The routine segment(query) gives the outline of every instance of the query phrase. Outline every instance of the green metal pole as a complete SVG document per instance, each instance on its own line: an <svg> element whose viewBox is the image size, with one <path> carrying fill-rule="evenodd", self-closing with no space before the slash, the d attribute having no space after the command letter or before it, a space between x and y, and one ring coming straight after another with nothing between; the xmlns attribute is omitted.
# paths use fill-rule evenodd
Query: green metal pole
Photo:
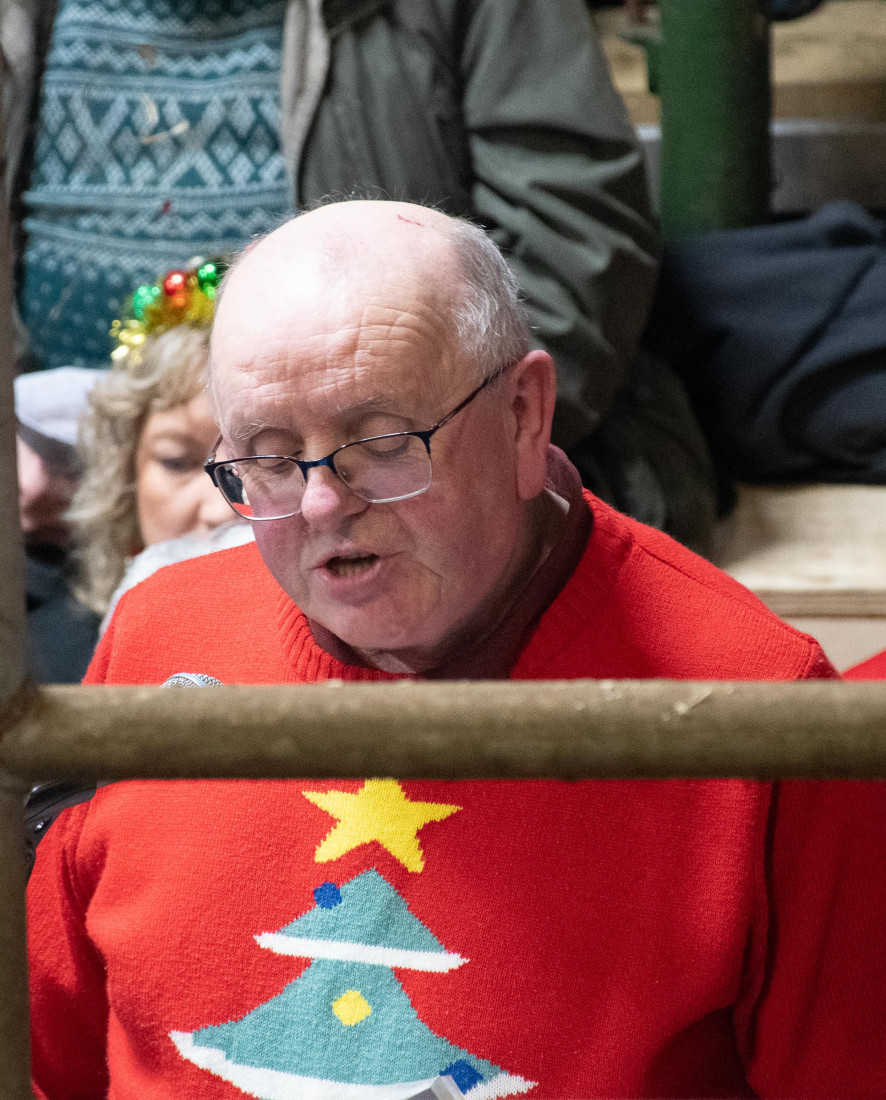
<svg viewBox="0 0 886 1100"><path fill-rule="evenodd" d="M768 0L660 0L662 39L660 47L658 79L661 98L661 222L664 239L671 241L706 232L763 223L768 217L770 188L769 125L771 113Z"/></svg>

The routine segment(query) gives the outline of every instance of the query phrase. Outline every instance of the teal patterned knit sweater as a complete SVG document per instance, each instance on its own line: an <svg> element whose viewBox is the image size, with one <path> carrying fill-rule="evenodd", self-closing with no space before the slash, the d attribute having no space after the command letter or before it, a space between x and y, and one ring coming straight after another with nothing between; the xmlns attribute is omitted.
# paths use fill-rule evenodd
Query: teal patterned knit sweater
<svg viewBox="0 0 886 1100"><path fill-rule="evenodd" d="M61 0L52 34L40 100L30 185L24 196L27 239L19 288L20 307L40 366L105 366L111 346L108 330L124 299L141 282L148 281L200 254L221 254L240 247L253 236L277 225L290 209L279 137L279 78L284 0Z"/></svg>

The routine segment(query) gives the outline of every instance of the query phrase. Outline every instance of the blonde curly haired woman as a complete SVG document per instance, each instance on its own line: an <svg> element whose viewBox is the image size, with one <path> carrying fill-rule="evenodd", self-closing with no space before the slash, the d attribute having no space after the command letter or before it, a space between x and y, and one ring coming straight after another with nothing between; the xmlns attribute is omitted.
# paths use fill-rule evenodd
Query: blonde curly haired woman
<svg viewBox="0 0 886 1100"><path fill-rule="evenodd" d="M202 467L218 434L205 388L210 312L194 288L190 304L176 306L157 290L168 283L171 273L151 291L174 323L163 324L157 321L158 309L143 311L143 318L114 323L118 346L112 358L112 369L96 383L80 430L83 474L68 515L74 535L75 588L79 600L104 616L134 557L147 547L158 548L169 540L179 540L164 560L164 552L150 556L149 565L155 567L215 547L203 541L234 520L236 542L248 537L247 525L239 524ZM182 547L185 535L193 538Z"/></svg>

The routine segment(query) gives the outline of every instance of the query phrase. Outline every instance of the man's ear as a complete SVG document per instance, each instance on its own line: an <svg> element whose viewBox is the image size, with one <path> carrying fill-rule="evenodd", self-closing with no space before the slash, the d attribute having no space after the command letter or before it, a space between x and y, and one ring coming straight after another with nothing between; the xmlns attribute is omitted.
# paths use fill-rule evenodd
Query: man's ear
<svg viewBox="0 0 886 1100"><path fill-rule="evenodd" d="M547 471L547 457L556 393L556 374L553 359L544 350L533 350L514 366L510 373L511 412L513 417L514 439L516 454L518 494L522 500L531 500L544 489Z"/></svg>

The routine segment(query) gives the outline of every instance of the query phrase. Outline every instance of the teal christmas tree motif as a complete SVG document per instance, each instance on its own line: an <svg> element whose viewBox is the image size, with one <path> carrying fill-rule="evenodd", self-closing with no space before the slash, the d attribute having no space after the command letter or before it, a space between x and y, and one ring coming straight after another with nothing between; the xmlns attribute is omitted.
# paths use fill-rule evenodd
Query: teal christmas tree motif
<svg viewBox="0 0 886 1100"><path fill-rule="evenodd" d="M536 1083L507 1072L436 1035L420 1019L392 970L399 968L443 973L469 961L448 951L409 910L402 898L374 868L341 886L326 882L314 890L315 906L279 931L255 936L259 945L280 954L312 958L311 964L279 994L238 1020L187 1032L171 1031L170 1036L183 1057L262 1100L406 1100L441 1075L448 1075L471 1100L487 1100L528 1092Z"/></svg>

